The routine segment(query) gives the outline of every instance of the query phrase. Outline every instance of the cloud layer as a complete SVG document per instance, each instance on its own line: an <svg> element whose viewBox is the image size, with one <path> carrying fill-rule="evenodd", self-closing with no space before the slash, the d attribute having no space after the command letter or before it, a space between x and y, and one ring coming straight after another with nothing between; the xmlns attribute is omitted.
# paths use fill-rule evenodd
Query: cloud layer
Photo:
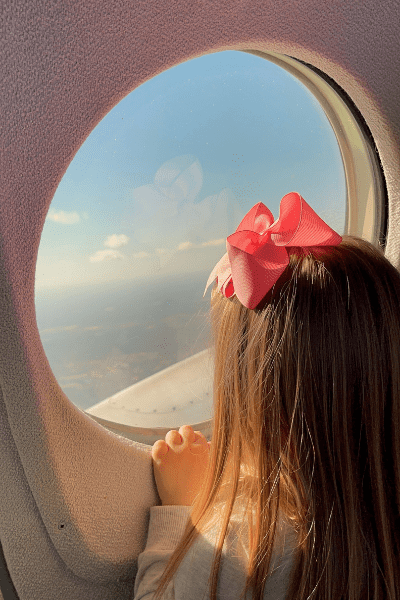
<svg viewBox="0 0 400 600"><path fill-rule="evenodd" d="M91 240L98 238L100 225L90 219L86 212L55 210L49 212L47 218L61 226L77 225L77 235L72 231L71 241L60 248L57 257L53 251L37 265L38 287L53 287L71 285L82 285L147 276L152 277L162 271L166 273L191 272L213 267L212 263L220 258L225 251L225 237L234 231L234 225L241 220L243 210L236 201L233 191L228 188L199 200L199 195L203 186L203 170L198 159L191 155L181 155L165 162L155 173L153 183L131 189L126 198L130 204L129 214L123 214L132 232L130 236L120 232L103 233L103 248L91 250ZM81 246L86 243L86 253ZM136 228L132 231L132 222Z"/></svg>

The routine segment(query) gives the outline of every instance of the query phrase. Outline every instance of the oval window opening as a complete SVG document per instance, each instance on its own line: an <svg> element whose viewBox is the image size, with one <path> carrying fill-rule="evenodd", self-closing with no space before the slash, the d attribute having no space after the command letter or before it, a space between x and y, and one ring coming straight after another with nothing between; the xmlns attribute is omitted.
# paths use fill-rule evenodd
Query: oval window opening
<svg viewBox="0 0 400 600"><path fill-rule="evenodd" d="M304 85L282 68L258 56L238 51L226 51L196 58L164 72L134 90L104 117L77 152L55 193L43 230L36 269L35 294L38 328L51 367L63 391L75 405L93 415L135 427L174 427L187 423L196 423L212 418L212 366L209 360L210 333L208 318L210 290L203 299L204 286L213 267L225 252L225 241L253 205L261 200L278 219L281 197L297 190L326 222L343 235L346 216L346 180L337 139L322 108Z"/></svg>

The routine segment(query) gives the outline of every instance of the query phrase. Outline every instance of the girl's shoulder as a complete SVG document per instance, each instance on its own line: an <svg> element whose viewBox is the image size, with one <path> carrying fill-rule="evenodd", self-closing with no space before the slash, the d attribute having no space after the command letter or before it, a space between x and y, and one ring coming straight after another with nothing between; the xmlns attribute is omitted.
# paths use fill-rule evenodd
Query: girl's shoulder
<svg viewBox="0 0 400 600"><path fill-rule="evenodd" d="M249 538L248 521L244 510L240 503L236 503L231 517L223 546L218 589L218 598L225 598L240 597L245 585L249 558ZM209 599L209 580L221 529L221 518L218 522L218 507L215 507L215 517L214 522L210 522L209 526L196 540L185 556L180 566L179 575L175 582L175 588L176 598L191 598L191 594L194 589L198 598ZM265 589L264 600L278 600L285 597L289 575L293 562L293 555L297 540L296 532L284 515L280 512L276 527L276 534L270 567L270 574Z"/></svg>

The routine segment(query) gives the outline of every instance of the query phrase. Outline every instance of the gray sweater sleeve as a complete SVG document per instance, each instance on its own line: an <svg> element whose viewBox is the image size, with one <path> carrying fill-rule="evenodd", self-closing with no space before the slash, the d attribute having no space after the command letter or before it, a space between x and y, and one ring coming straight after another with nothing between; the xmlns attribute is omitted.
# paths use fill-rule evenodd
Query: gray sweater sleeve
<svg viewBox="0 0 400 600"><path fill-rule="evenodd" d="M153 600L160 579L171 555L179 543L191 512L192 508L184 506L155 506L150 509L150 518L147 542L144 551L138 556L138 571L135 582L134 593L134 600ZM214 556L214 551L217 538L214 529L207 533L199 536L185 556L163 596L163 600L209 600L209 579ZM240 523L233 522L230 526L224 543L218 587L218 597L228 600L239 598L244 589L248 559L248 547L239 534ZM279 540L274 549L269 576L264 589L264 600L284 600L286 593L293 560L293 549L295 542L291 531L285 526L281 526Z"/></svg>
<svg viewBox="0 0 400 600"><path fill-rule="evenodd" d="M138 557L138 571L135 582L134 593L134 600L146 599L152 600L163 572L170 557L176 548L182 536L192 509L190 506L155 506L150 508L150 518L147 541L144 551ZM170 582L164 595L165 599L174 598L173 589L173 582Z"/></svg>

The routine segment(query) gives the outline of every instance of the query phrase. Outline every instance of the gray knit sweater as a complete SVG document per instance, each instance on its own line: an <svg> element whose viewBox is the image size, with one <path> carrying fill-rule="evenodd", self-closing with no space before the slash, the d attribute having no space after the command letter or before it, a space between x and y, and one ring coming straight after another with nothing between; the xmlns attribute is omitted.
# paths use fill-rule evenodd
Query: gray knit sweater
<svg viewBox="0 0 400 600"><path fill-rule="evenodd" d="M183 506L155 506L150 509L150 519L146 549L138 556L138 571L135 583L134 600L144 599L151 600L155 597L155 591L169 559L179 542L191 512L191 507ZM163 596L163 600L209 600L209 579L213 560L214 546L217 540L215 528L197 538L187 553ZM223 555L216 597L226 600L238 600L245 586L248 551L247 535L243 535L243 519L239 516L231 520L223 548ZM264 600L285 600L290 574L293 564L293 549L296 543L295 531L280 518L277 528L277 534L270 569L270 574L264 589ZM250 591L245 598L251 599Z"/></svg>

